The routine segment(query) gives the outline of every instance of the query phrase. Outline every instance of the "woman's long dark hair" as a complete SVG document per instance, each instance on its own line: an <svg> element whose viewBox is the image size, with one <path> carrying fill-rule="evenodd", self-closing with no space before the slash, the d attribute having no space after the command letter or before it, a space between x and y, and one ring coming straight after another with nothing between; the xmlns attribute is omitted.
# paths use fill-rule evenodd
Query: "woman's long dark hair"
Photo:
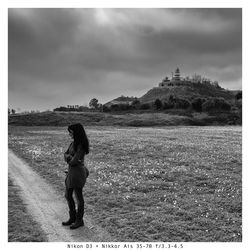
<svg viewBox="0 0 250 250"><path fill-rule="evenodd" d="M76 151L79 144L81 144L82 145L86 155L87 154L89 153L89 142L87 136L83 127L80 123L76 123L78 124L73 124L69 126L68 127L68 131L73 131L74 146L74 150Z"/></svg>

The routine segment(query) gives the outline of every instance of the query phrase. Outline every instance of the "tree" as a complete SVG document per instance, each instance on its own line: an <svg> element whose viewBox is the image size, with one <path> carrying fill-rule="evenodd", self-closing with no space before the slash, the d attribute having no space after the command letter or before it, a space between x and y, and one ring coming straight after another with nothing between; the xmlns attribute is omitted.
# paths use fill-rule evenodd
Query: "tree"
<svg viewBox="0 0 250 250"><path fill-rule="evenodd" d="M239 91L235 96L236 101L237 100L242 99L242 91Z"/></svg>
<svg viewBox="0 0 250 250"><path fill-rule="evenodd" d="M188 109L191 105L189 101L185 99L177 98L175 100L175 108L180 109Z"/></svg>
<svg viewBox="0 0 250 250"><path fill-rule="evenodd" d="M119 110L119 105L117 104L113 104L110 106L110 110L113 111L119 111L120 109Z"/></svg>
<svg viewBox="0 0 250 250"><path fill-rule="evenodd" d="M219 88L220 88L218 81L214 81L212 84L214 87Z"/></svg>
<svg viewBox="0 0 250 250"><path fill-rule="evenodd" d="M90 100L89 104L90 108L92 108L97 109L98 107L98 100L95 98L94 98Z"/></svg>
<svg viewBox="0 0 250 250"><path fill-rule="evenodd" d="M98 102L97 107L101 112L103 112L103 105L100 103L99 104Z"/></svg>
<svg viewBox="0 0 250 250"><path fill-rule="evenodd" d="M175 99L173 95L170 95L169 98L169 102L173 103Z"/></svg>
<svg viewBox="0 0 250 250"><path fill-rule="evenodd" d="M175 102L166 101L168 102L164 102L163 105L163 109L173 109L175 104L173 103Z"/></svg>
<svg viewBox="0 0 250 250"><path fill-rule="evenodd" d="M13 109L11 109L11 113L14 114L17 112Z"/></svg>
<svg viewBox="0 0 250 250"><path fill-rule="evenodd" d="M202 104L202 110L204 110L206 112L215 112L226 111L230 111L231 109L231 105L223 98L211 98Z"/></svg>
<svg viewBox="0 0 250 250"><path fill-rule="evenodd" d="M133 100L131 106L136 109L138 109L140 105L140 101L136 98L137 99Z"/></svg>
<svg viewBox="0 0 250 250"><path fill-rule="evenodd" d="M156 99L154 103L154 104L156 108L157 109L161 109L162 108L162 104L161 100L157 99Z"/></svg>
<svg viewBox="0 0 250 250"><path fill-rule="evenodd" d="M124 111L131 109L132 105L131 107L128 103L122 103L117 106L119 106L119 110Z"/></svg>
<svg viewBox="0 0 250 250"><path fill-rule="evenodd" d="M61 107L53 109L53 111L68 111L68 108L66 107L61 106Z"/></svg>
<svg viewBox="0 0 250 250"><path fill-rule="evenodd" d="M140 105L140 109L145 110L150 109L150 104L146 103L144 103Z"/></svg>
<svg viewBox="0 0 250 250"><path fill-rule="evenodd" d="M170 95L168 99L168 100L163 103L163 109L171 109L175 107L176 97L175 99L173 95Z"/></svg>
<svg viewBox="0 0 250 250"><path fill-rule="evenodd" d="M196 98L192 103L192 107L194 110L198 112L202 112L202 99L200 98Z"/></svg>
<svg viewBox="0 0 250 250"><path fill-rule="evenodd" d="M8 110L8 114L12 113L11 112L9 107Z"/></svg>
<svg viewBox="0 0 250 250"><path fill-rule="evenodd" d="M104 105L103 106L103 112L110 112L111 110L108 106Z"/></svg>
<svg viewBox="0 0 250 250"><path fill-rule="evenodd" d="M140 104L140 102L136 97L136 99L132 101L132 105L135 106Z"/></svg>

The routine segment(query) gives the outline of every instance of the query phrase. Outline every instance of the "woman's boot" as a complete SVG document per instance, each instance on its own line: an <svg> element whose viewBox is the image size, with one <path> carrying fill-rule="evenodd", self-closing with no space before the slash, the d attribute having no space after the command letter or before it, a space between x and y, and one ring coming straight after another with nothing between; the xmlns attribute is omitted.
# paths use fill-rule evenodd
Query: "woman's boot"
<svg viewBox="0 0 250 250"><path fill-rule="evenodd" d="M83 217L84 212L84 208L80 208L80 210L79 208L76 215L76 219L75 223L72 223L74 224L70 226L70 229L76 229L82 226L84 226Z"/></svg>
<svg viewBox="0 0 250 250"><path fill-rule="evenodd" d="M70 225L76 221L76 212L74 209L73 211L69 211L69 215L70 217L68 221L64 222L62 222L63 227L64 226L66 226Z"/></svg>

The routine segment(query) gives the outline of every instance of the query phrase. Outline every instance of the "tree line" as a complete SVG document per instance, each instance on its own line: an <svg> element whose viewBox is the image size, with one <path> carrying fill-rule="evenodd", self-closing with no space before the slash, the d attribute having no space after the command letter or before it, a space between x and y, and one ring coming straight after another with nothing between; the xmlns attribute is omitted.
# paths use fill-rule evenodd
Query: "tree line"
<svg viewBox="0 0 250 250"><path fill-rule="evenodd" d="M134 100L130 102L124 103L126 102L115 104L107 105L99 103L98 98L92 98L90 101L88 106L70 107L62 107L56 108L52 111L74 111L78 112L89 111L96 111L107 112L120 111L143 110L169 110L173 109L192 110L198 112L213 112L228 111L242 108L242 91L239 91L235 96L234 103L228 101L221 97L209 97L205 98L201 97L197 97L189 100L171 95L167 98L163 100L161 100L158 98L152 102L146 103L141 103L138 98L134 98Z"/></svg>
<svg viewBox="0 0 250 250"><path fill-rule="evenodd" d="M241 100L242 98L242 94L240 94L235 97L234 103L230 103L221 97L214 97L202 98L198 97L191 100L192 101L182 98L176 97L172 95L169 96L168 99L161 100L157 98L154 102L148 103L141 103L138 99L133 101L131 104L127 103L127 104L122 103L120 104L113 104L108 107L104 105L102 110L105 112L115 111L142 110L169 110L173 109L192 110L198 112L211 112L230 111L234 109L241 109L242 104Z"/></svg>

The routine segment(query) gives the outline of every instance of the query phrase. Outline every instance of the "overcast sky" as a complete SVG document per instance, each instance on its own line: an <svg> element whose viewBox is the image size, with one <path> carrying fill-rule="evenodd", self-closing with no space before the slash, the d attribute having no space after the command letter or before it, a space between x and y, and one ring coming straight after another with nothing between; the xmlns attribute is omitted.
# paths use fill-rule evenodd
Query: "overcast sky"
<svg viewBox="0 0 250 250"><path fill-rule="evenodd" d="M24 110L45 110L70 104L87 105L92 98L97 98L101 104L122 95L140 97L153 87L157 86L160 81L166 76L171 76L171 72L179 66L182 76L192 76L195 72L213 80L217 80L222 87L229 89L242 89L242 14L241 9L9 9L8 34L8 57L9 77L8 81L9 95L9 107Z"/></svg>

